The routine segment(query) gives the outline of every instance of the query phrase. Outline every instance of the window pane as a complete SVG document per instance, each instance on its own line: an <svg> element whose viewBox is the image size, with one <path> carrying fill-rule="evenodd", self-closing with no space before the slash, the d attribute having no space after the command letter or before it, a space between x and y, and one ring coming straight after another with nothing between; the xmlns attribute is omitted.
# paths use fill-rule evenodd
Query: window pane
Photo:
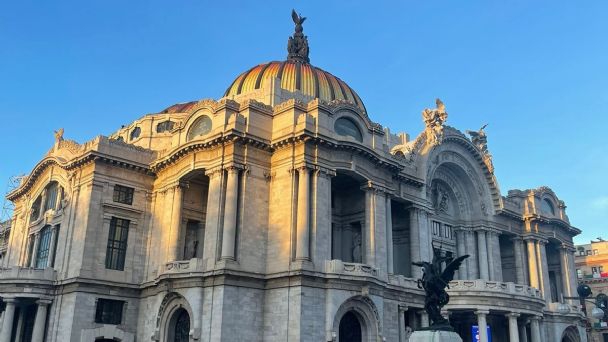
<svg viewBox="0 0 608 342"><path fill-rule="evenodd" d="M95 318L96 323L108 324L112 324L117 325L122 323L122 316L124 301L105 299L101 298L97 300L97 304Z"/></svg>
<svg viewBox="0 0 608 342"><path fill-rule="evenodd" d="M38 268L43 268L47 267L51 236L51 231L50 226L45 226L40 232L38 247L36 258L35 267Z"/></svg>
<svg viewBox="0 0 608 342"><path fill-rule="evenodd" d="M357 125L351 120L343 117L338 119L335 123L334 128L337 134L344 136L349 136L353 137L356 141L362 142L363 138L362 139L362 134Z"/></svg>
<svg viewBox="0 0 608 342"><path fill-rule="evenodd" d="M47 186L46 191L46 198L44 206L44 211L51 209L55 209L56 199L57 201L58 186L56 182L52 182Z"/></svg>
<svg viewBox="0 0 608 342"><path fill-rule="evenodd" d="M110 224L106 256L106 269L124 270L124 266L128 239L128 230L130 221L128 220L112 217Z"/></svg>

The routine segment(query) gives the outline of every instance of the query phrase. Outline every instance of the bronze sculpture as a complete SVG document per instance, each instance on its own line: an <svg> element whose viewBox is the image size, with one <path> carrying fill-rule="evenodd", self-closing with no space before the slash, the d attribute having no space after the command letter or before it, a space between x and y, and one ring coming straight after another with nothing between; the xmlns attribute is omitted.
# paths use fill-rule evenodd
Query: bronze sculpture
<svg viewBox="0 0 608 342"><path fill-rule="evenodd" d="M418 287L425 290L425 309L429 316L431 323L430 327L422 330L439 330L454 331L446 318L441 315L441 308L449 302L449 296L444 288L449 288L449 283L453 278L455 272L463 262L470 255L464 255L455 259L445 256L440 256L438 251L434 251L433 259L431 263L427 262L413 262L412 264L422 268L423 274L422 279L418 279ZM448 264L442 272L442 265L445 261Z"/></svg>
<svg viewBox="0 0 608 342"><path fill-rule="evenodd" d="M292 59L297 61L309 63L309 50L307 38L303 33L303 27L302 25L306 18L299 15L292 9L292 19L295 25L295 31L292 37L289 37L288 44L288 59Z"/></svg>

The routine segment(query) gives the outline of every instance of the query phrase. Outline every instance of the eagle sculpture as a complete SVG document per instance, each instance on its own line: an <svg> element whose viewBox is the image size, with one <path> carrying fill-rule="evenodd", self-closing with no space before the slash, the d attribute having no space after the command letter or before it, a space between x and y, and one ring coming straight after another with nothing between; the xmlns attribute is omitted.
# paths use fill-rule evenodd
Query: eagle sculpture
<svg viewBox="0 0 608 342"><path fill-rule="evenodd" d="M412 264L422 268L423 274L422 279L418 279L418 287L425 290L425 309L432 323L429 329L438 330L452 330L447 319L441 315L441 308L449 302L449 296L445 289L449 287L449 283L454 277L455 272L469 255L464 255L454 259L450 257L440 256L440 252L435 251L432 262L413 262ZM447 263L446 267L442 271L442 265L445 261Z"/></svg>

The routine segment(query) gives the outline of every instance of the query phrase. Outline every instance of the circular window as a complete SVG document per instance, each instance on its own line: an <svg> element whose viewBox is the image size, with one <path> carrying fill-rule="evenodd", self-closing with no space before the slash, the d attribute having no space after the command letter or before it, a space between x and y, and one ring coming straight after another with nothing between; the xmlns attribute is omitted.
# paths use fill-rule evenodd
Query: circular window
<svg viewBox="0 0 608 342"><path fill-rule="evenodd" d="M188 141L193 139L199 136L204 135L210 132L212 128L212 122L209 116L204 115L195 120L195 121L192 125L188 133L187 138Z"/></svg>
<svg viewBox="0 0 608 342"><path fill-rule="evenodd" d="M336 120L334 127L336 133L342 136L349 136L360 142L363 142L362 134L358 126L350 119L343 117Z"/></svg>
<svg viewBox="0 0 608 342"><path fill-rule="evenodd" d="M172 130L174 126L174 122L170 121L171 120L168 120L161 122L156 126L157 133L160 133Z"/></svg>
<svg viewBox="0 0 608 342"><path fill-rule="evenodd" d="M141 129L140 127L136 127L131 131L130 136L130 140L133 140L139 137L141 133Z"/></svg>

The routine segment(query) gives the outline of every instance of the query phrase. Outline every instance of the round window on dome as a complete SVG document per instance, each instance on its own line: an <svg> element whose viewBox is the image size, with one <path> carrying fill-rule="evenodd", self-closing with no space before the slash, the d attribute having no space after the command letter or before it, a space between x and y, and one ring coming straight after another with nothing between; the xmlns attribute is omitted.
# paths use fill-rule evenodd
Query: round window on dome
<svg viewBox="0 0 608 342"><path fill-rule="evenodd" d="M141 128L139 127L135 127L130 133L130 140L133 140L139 137L141 133Z"/></svg>
<svg viewBox="0 0 608 342"><path fill-rule="evenodd" d="M204 115L195 120L195 121L192 125L187 135L187 142L199 136L204 135L210 132L212 128L212 121L209 116Z"/></svg>
<svg viewBox="0 0 608 342"><path fill-rule="evenodd" d="M350 119L343 117L335 121L334 129L336 133L342 136L349 136L360 142L364 141L363 140L362 134L357 124Z"/></svg>

